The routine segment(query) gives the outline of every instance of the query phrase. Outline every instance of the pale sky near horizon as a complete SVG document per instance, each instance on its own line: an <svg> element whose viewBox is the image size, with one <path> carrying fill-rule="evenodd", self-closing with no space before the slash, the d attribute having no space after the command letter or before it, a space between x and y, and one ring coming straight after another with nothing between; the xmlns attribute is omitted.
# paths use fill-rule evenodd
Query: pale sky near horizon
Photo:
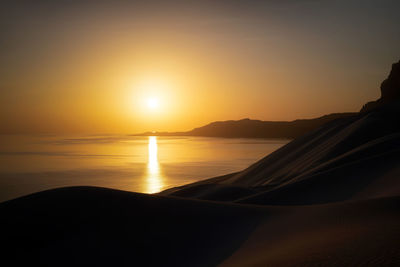
<svg viewBox="0 0 400 267"><path fill-rule="evenodd" d="M400 1L325 1L258 1L252 0L188 1L28 1L3 1L0 11L1 46L0 51L0 133L136 133L146 131L176 131L189 130L213 121L248 118L266 120L288 120L317 117L328 113L358 111L364 103L379 98L379 85L387 76L393 63L400 60Z"/></svg>

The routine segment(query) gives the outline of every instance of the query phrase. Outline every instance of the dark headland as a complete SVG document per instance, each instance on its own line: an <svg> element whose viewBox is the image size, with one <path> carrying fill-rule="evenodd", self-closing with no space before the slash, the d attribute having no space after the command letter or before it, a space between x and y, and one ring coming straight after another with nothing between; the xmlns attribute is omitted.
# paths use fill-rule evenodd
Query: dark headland
<svg viewBox="0 0 400 267"><path fill-rule="evenodd" d="M381 87L382 97L376 101L366 104L359 113L332 120L301 136L241 172L230 174L167 190L155 195L150 195L93 187L73 187L48 190L0 203L0 233L3 246L0 259L3 266L217 266L399 266L400 259L400 62L393 65L392 71Z"/></svg>
<svg viewBox="0 0 400 267"><path fill-rule="evenodd" d="M349 112L347 113L334 113L311 119L300 119L292 121L265 121L249 119L221 121L216 121L201 127L195 128L189 131L183 132L147 132L139 134L135 134L134 136L150 136L154 135L161 136L191 136L212 137L235 138L275 138L290 139L299 137L331 121L355 115L357 114Z"/></svg>

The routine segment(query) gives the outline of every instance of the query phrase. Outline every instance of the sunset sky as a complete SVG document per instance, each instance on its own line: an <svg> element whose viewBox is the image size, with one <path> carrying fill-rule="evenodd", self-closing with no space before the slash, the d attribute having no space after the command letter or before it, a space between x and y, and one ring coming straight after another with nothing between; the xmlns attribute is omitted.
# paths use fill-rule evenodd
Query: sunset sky
<svg viewBox="0 0 400 267"><path fill-rule="evenodd" d="M152 130L165 131L177 131L186 130L218 120L250 118L265 120L289 120L315 117L334 112L358 111L365 102L379 98L379 84L387 76L392 64L400 59L400 1L243 1L161 1L2 1L0 12L0 133L135 133Z"/></svg>

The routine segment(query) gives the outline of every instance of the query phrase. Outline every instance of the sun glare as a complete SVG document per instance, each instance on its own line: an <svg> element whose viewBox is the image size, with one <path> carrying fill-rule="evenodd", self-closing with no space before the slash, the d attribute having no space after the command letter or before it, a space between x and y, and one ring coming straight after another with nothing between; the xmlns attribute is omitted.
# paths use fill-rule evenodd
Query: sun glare
<svg viewBox="0 0 400 267"><path fill-rule="evenodd" d="M147 107L151 109L157 109L159 106L159 100L156 98L148 98L147 101Z"/></svg>
<svg viewBox="0 0 400 267"><path fill-rule="evenodd" d="M171 83L157 78L149 79L144 79L142 80L138 78L129 88L130 93L129 102L127 100L126 102L130 110L139 115L143 119L147 121L148 124L151 119L155 124L155 120L159 119L164 118L171 112L171 104L173 93ZM153 125L152 127L158 127ZM131 102L134 100L134 103Z"/></svg>

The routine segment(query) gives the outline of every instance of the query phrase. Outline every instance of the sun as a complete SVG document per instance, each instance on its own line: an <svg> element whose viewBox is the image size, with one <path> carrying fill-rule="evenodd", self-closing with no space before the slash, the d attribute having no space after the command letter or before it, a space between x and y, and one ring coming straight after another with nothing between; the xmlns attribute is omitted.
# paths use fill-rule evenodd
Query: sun
<svg viewBox="0 0 400 267"><path fill-rule="evenodd" d="M150 98L148 98L147 101L147 107L150 109L154 110L158 108L159 106L159 102L158 98L152 97Z"/></svg>
<svg viewBox="0 0 400 267"><path fill-rule="evenodd" d="M140 80L136 81L133 90L133 98L136 102L134 106L135 108L138 107L138 111L142 113L147 116L148 115L155 118L155 116L164 116L165 112L167 112L168 105L170 104L170 89L167 82L159 79L153 78L154 79Z"/></svg>

